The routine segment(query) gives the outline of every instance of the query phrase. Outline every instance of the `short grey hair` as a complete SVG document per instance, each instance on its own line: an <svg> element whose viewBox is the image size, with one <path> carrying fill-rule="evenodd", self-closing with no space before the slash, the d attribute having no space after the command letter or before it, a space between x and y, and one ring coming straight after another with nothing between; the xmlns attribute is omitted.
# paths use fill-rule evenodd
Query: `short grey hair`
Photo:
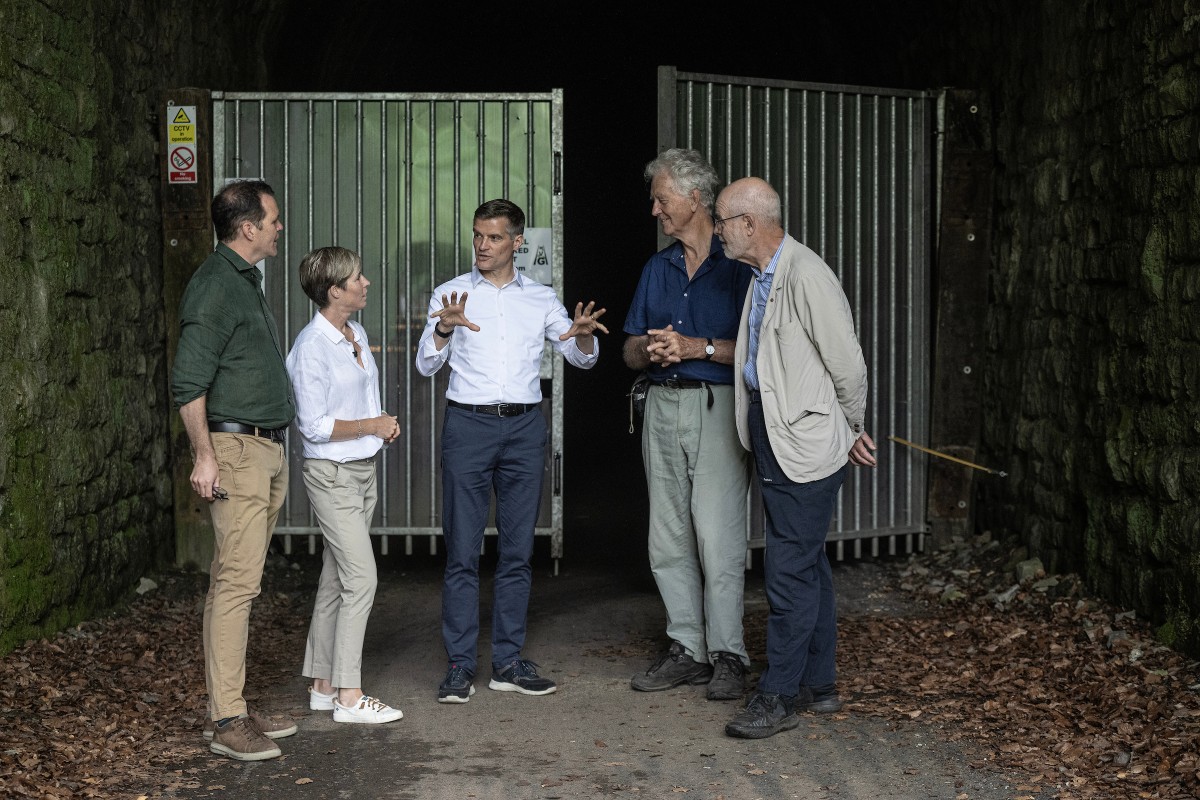
<svg viewBox="0 0 1200 800"><path fill-rule="evenodd" d="M699 152L693 149L672 148L664 151L656 158L646 165L644 173L645 179L649 182L661 173L666 173L673 183L676 191L685 196L690 196L693 190L699 191L699 202L711 213L713 209L718 178L716 171Z"/></svg>
<svg viewBox="0 0 1200 800"><path fill-rule="evenodd" d="M346 281L361 267L361 258L356 252L342 247L331 246L313 250L303 258L299 267L299 276L302 288L307 296L323 310L329 303L328 291L334 286L344 289Z"/></svg>

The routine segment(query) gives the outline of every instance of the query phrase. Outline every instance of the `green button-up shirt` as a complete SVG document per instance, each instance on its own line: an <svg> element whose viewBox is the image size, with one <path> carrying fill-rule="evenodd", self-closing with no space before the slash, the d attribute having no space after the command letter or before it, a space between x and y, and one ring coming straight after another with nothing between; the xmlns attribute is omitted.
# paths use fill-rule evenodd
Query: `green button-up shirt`
<svg viewBox="0 0 1200 800"><path fill-rule="evenodd" d="M182 406L205 394L208 420L214 422L232 421L264 428L279 428L289 425L295 414L295 404L275 322L261 290L262 273L224 244L220 244L195 272L184 294L180 308L181 334L172 375L172 394L176 406Z"/></svg>

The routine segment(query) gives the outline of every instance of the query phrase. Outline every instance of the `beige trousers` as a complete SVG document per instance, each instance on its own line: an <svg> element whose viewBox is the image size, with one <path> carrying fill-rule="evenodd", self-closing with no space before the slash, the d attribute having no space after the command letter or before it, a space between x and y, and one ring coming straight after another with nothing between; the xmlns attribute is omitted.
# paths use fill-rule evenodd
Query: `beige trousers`
<svg viewBox="0 0 1200 800"><path fill-rule="evenodd" d="M310 678L327 679L337 688L361 688L362 649L368 619L377 587L377 570L370 537L370 528L377 499L376 468L373 460L342 463L321 459L305 459L302 470L310 502L323 534L323 564L311 619L302 674Z"/></svg>
<svg viewBox="0 0 1200 800"><path fill-rule="evenodd" d="M287 490L289 470L283 445L252 435L215 432L211 434L219 469L220 485L229 495L227 500L215 500L210 504L215 540L214 556L210 569L210 585L206 600L203 621L203 639L210 715L215 721L247 712L244 696L248 629L252 600L260 594L263 569L273 530Z"/></svg>

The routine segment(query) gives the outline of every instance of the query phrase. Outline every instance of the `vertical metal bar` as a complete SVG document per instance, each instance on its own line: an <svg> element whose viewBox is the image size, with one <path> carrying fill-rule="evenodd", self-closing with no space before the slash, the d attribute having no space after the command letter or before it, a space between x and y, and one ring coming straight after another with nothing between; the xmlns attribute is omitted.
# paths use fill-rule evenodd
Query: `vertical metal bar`
<svg viewBox="0 0 1200 800"><path fill-rule="evenodd" d="M791 113L791 90L785 89L783 93L781 128L780 133L783 151L782 156L782 172L781 185L777 186L782 204L781 215L785 230L791 229L789 223L792 204L792 186L790 169L791 163Z"/></svg>
<svg viewBox="0 0 1200 800"><path fill-rule="evenodd" d="M413 333L411 321L415 315L423 312L418 303L412 303L413 291L413 252L412 209L413 203L412 100L404 100L404 144L403 165L405 200L402 223L404 256L403 269L404 298L408 298L409 312L405 319L405 346L403 352L406 356L414 351ZM406 511L405 524L411 528L415 523L413 486L414 474L413 470L414 450L410 443L405 449L405 475L407 479L404 486L405 507ZM411 432L414 427L413 411L414 397L413 381L407 380L405 389L404 406L406 430ZM425 524L433 524L431 519Z"/></svg>
<svg viewBox="0 0 1200 800"><path fill-rule="evenodd" d="M732 84L724 84L725 98L725 146L727 150L727 156L725 160L725 182L730 184L734 179L734 166L732 157L733 129L733 123L732 119L733 113L732 105L733 101L733 89Z"/></svg>
<svg viewBox="0 0 1200 800"><path fill-rule="evenodd" d="M502 104L502 162L504 165L502 172L503 178L502 182L503 190L503 196L508 197L510 193L509 184L509 172L507 166L507 159L510 152L510 130L508 122L508 102L506 99Z"/></svg>
<svg viewBox="0 0 1200 800"><path fill-rule="evenodd" d="M800 141L801 145L800 184L799 195L800 199L799 230L799 239L811 247L813 243L809 241L807 230L809 182L809 167L811 160L809 144L808 107L808 90L801 90L801 130Z"/></svg>
<svg viewBox="0 0 1200 800"><path fill-rule="evenodd" d="M693 142L694 118L694 81L688 80L685 85L686 99L686 118L684 146L688 148L694 147Z"/></svg>
<svg viewBox="0 0 1200 800"><path fill-rule="evenodd" d="M235 149L233 167L234 177L241 177L242 154L241 141L241 100L234 100L234 129L233 133Z"/></svg>
<svg viewBox="0 0 1200 800"><path fill-rule="evenodd" d="M380 381L385 393L392 385L389 375L391 359L390 334L395 328L391 314L392 306L388 304L390 271L388 238L388 161L387 157L388 105L387 100L380 100L380 130L379 134L380 148L380 240L379 293L382 299L379 305L380 323ZM385 447L380 466L380 518L384 526L393 526L390 517L390 479L393 451ZM386 413L398 414L398 410L391 406L385 397L380 400ZM386 549L388 539L384 536L381 548Z"/></svg>
<svg viewBox="0 0 1200 800"><path fill-rule="evenodd" d="M751 151L752 153L752 92L750 88L746 87L744 103L744 144L745 150L743 167L742 172L742 176L750 176L752 172Z"/></svg>
<svg viewBox="0 0 1200 800"><path fill-rule="evenodd" d="M538 219L537 213L535 185L535 171L534 166L536 154L535 147L536 130L535 125L536 116L534 112L535 106L533 100L526 100L526 183L528 218L532 222Z"/></svg>
<svg viewBox="0 0 1200 800"><path fill-rule="evenodd" d="M898 176L900 157L899 147L900 141L900 110L892 97L892 135L888 138L892 147L892 155L889 159L888 190L888 197L892 198L892 217L889 221L888 228L890 232L888 243L888 272L893 299L899 296L898 274L899 262L895 251L900 247L895 231L900 222L899 206L903 202L899 195ZM898 354L893 346L890 356L892 363L892 382L893 386L899 383L899 372ZM900 331L900 321L892 314L892 336L895 337ZM893 495L895 492L895 467L889 467L893 486ZM911 505L911 494L905 486L905 505ZM905 325L911 336L912 330L908 325L909 320L905 320ZM893 338L892 342L899 342L900 338ZM906 347L911 347L911 343L906 343ZM893 415L893 426L896 419ZM887 461L894 462L895 458Z"/></svg>
<svg viewBox="0 0 1200 800"><path fill-rule="evenodd" d="M435 166L437 162L436 123L437 101L430 101L429 106L430 112L428 116L429 162L427 166L430 194L428 239L430 243L429 285L432 289L438 285L436 272L437 254L436 224L437 210L437 192ZM427 464L437 464L436 413L430 413L429 449L426 460ZM431 525L435 525L437 517L436 500L436 481L430 480L430 505ZM428 382L429 408L436 409L436 377Z"/></svg>
<svg viewBox="0 0 1200 800"><path fill-rule="evenodd" d="M771 106L771 89L763 86L762 90L763 100L763 124L762 128L763 156L763 179L777 188L771 168L772 161L771 156L772 151Z"/></svg>
<svg viewBox="0 0 1200 800"><path fill-rule="evenodd" d="M355 178L356 182L355 201L356 251L361 255L363 251L363 134L362 100L358 99L355 105L355 130L356 134L355 149ZM362 316L359 311L358 316L360 323Z"/></svg>
<svg viewBox="0 0 1200 800"><path fill-rule="evenodd" d="M705 116L704 123L705 149L704 153L705 159L709 164L713 164L714 148L714 83L708 82L705 87Z"/></svg>
<svg viewBox="0 0 1200 800"><path fill-rule="evenodd" d="M280 100L282 123L282 165L281 174L282 180L281 209L280 213L285 225L289 223L290 207L290 125L287 100ZM283 340L289 348L294 337L291 308L292 282L290 270L284 268L285 284L283 296ZM285 506L281 512L285 524L289 526L293 524L292 516L294 509L290 490L285 497ZM286 235L283 238L282 262L285 266L291 264L290 237ZM287 436L284 442L284 459L290 466L293 453L292 436Z"/></svg>
<svg viewBox="0 0 1200 800"><path fill-rule="evenodd" d="M909 98L906 104L907 116L907 170L909 177L909 190L907 204L907 249L908 280L906 284L906 306L908 310L906 321L907 358L906 371L906 386L916 387L916 365L920 357L916 351L916 299L913 286L914 278L918 271L918 264L915 254L916 249L915 184L916 179L915 158L916 142L914 137L915 115L915 101ZM907 464L908 506L910 513L916 508L914 493L913 459L909 459ZM907 411L906 428L912 431L913 419L911 402ZM918 397L916 390L909 389ZM924 394L923 386L920 392Z"/></svg>
<svg viewBox="0 0 1200 800"><path fill-rule="evenodd" d="M331 219L332 223L331 240L336 242L339 237L339 189L338 184L340 160L339 146L338 111L338 100L334 98L331 102L331 142L330 147L331 169L331 190L332 196Z"/></svg>

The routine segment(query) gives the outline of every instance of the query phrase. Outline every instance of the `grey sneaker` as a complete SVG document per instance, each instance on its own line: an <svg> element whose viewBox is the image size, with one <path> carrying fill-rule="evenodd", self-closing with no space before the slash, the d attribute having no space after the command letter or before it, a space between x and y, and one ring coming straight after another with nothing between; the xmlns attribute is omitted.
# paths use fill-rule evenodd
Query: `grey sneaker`
<svg viewBox="0 0 1200 800"><path fill-rule="evenodd" d="M725 733L731 737L755 739L766 738L783 731L797 728L800 719L795 712L795 697L756 691L751 696L745 708L735 716L733 720L725 726Z"/></svg>
<svg viewBox="0 0 1200 800"><path fill-rule="evenodd" d="M698 662L688 656L682 644L673 641L668 652L650 667L646 672L634 676L631 681L631 688L640 691L661 691L686 683L693 685L701 685L709 682L713 674L713 667L706 663Z"/></svg>
<svg viewBox="0 0 1200 800"><path fill-rule="evenodd" d="M717 651L713 655L713 675L707 691L707 699L716 701L740 699L745 689L746 668L739 656L733 653Z"/></svg>
<svg viewBox="0 0 1200 800"><path fill-rule="evenodd" d="M241 761L254 761L265 760L281 756L281 750L259 730L249 716L240 716L223 725L215 726L213 739L209 746L211 751Z"/></svg>
<svg viewBox="0 0 1200 800"><path fill-rule="evenodd" d="M292 719L286 716L276 717L269 716L252 707L250 707L247 715L262 734L271 739L276 739L288 737L297 733L298 727ZM211 718L207 718L204 723L203 734L204 738L211 740L214 736L215 724Z"/></svg>

